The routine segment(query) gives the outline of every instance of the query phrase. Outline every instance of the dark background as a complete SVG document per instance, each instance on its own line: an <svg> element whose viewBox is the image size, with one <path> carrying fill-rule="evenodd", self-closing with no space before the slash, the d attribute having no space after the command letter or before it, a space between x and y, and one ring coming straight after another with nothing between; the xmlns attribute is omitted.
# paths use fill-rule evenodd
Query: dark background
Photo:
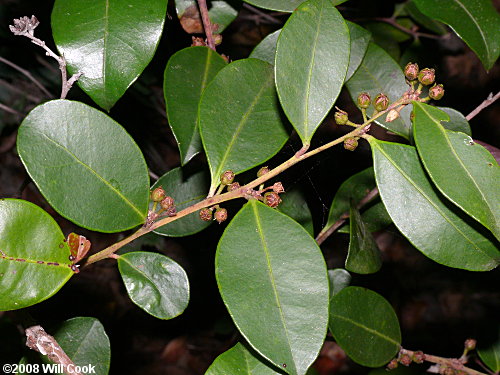
<svg viewBox="0 0 500 375"><path fill-rule="evenodd" d="M111 341L112 355L111 374L153 374L186 375L203 374L215 357L235 344L239 338L218 293L215 281L213 259L217 242L225 226L212 225L209 229L191 237L172 239L153 235L136 242L131 249L162 252L180 263L188 273L191 285L191 301L184 315L169 321L161 321L145 313L130 301L122 284L114 261L102 261L87 268L65 285L61 291L47 301L23 310L0 313L0 362L15 363L27 352L22 329L32 324L40 324L50 333L64 320L78 316L91 316L100 319ZM461 355L464 340L471 336L486 344L497 338L500 312L500 272L476 273L447 268L430 261L413 248L392 226L375 236L385 258L381 272L367 276L353 276L352 284L366 286L385 296L395 308L400 320L405 348L443 356L457 357ZM158 176L179 165L177 146L167 122L162 90L164 69L170 54L191 44L191 37L181 28L171 0L163 36L154 59L139 78L111 110L110 115L126 128L142 149L151 172ZM0 62L0 102L20 113L12 114L0 109L0 197L21 198L34 202L53 215L66 233L76 231L91 239L94 252L121 239L124 234L103 234L88 232L58 216L40 194L25 172L15 150L16 131L24 116L35 106L49 99L23 75ZM439 39L420 39L420 46L415 47L410 40L399 43L400 56L411 48L416 50L419 66L434 67L447 92L440 105L453 107L466 115L500 87L500 69L498 64L487 74L478 59L460 39L451 34ZM370 150L363 142L355 153L351 153L339 147L320 154L285 172L280 178L286 189L302 189L314 216L315 233L326 223L328 208L339 185L348 177L372 165ZM60 74L56 64L25 38L15 36L7 29L13 18L36 15L40 22L35 34L54 49L49 22L53 1L21 0L0 0L0 55L30 72L46 86L55 98L60 92ZM288 15L265 11L278 21L272 24L249 7L243 7L238 17L223 34L223 44L217 49L233 60L247 57L255 45L267 34L281 27ZM365 24L375 17L390 17L398 1L351 0L339 7L345 18ZM365 373L369 371L352 363L333 342L328 340L315 366L321 375L340 373ZM496 103L471 120L473 138L500 147L500 106ZM348 237L336 233L322 245L329 268L342 267L345 259ZM334 126L329 117L314 136L315 145L325 143L348 130ZM290 157L301 146L297 136L293 138L268 165L273 166ZM336 105L353 114L357 113L347 93L343 91ZM67 98L93 105L89 97L75 85ZM241 207L241 202L233 202L227 207L231 216ZM241 181L251 180L255 170L241 176ZM379 129L376 136L395 139ZM415 372L424 372L425 366L412 366ZM199 156L192 163L204 163L203 157Z"/></svg>

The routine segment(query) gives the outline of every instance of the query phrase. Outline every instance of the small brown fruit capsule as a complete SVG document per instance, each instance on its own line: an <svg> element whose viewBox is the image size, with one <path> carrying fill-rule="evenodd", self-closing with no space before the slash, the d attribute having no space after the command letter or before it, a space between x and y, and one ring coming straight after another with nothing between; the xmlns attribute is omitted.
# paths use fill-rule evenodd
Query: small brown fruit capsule
<svg viewBox="0 0 500 375"><path fill-rule="evenodd" d="M278 194L274 192L268 192L264 194L264 203L268 206L272 208L276 208L282 201Z"/></svg>
<svg viewBox="0 0 500 375"><path fill-rule="evenodd" d="M217 208L214 215L215 219L219 224L225 221L227 218L228 217L227 210L223 208Z"/></svg>
<svg viewBox="0 0 500 375"><path fill-rule="evenodd" d="M222 185L230 185L234 180L235 175L233 171L229 170L228 170L224 172L223 172L220 177L220 182L221 180Z"/></svg>
<svg viewBox="0 0 500 375"><path fill-rule="evenodd" d="M379 93L375 98L373 102L374 107L377 111L381 111L386 110L389 104L389 99L385 94L381 93Z"/></svg>
<svg viewBox="0 0 500 375"><path fill-rule="evenodd" d="M408 81L412 81L417 79L419 71L419 67L417 63L413 63L409 62L406 66L404 70L404 72L405 76Z"/></svg>
<svg viewBox="0 0 500 375"><path fill-rule="evenodd" d="M199 211L199 213L200 219L204 221L211 221L212 219L212 212L211 210L207 208L204 208Z"/></svg>
<svg viewBox="0 0 500 375"><path fill-rule="evenodd" d="M412 363L412 359L409 355L405 353L406 354L401 355L400 359L399 357L399 361L402 365L406 366L408 366Z"/></svg>
<svg viewBox="0 0 500 375"><path fill-rule="evenodd" d="M470 351L470 350L474 350L476 347L477 341L474 339L467 339L464 344L465 348Z"/></svg>
<svg viewBox="0 0 500 375"><path fill-rule="evenodd" d="M155 202L161 202L165 197L165 191L161 186L156 188L151 192L151 200Z"/></svg>
<svg viewBox="0 0 500 375"><path fill-rule="evenodd" d="M398 363L397 359L395 359L391 360L387 365L387 368L388 370L392 370L398 367Z"/></svg>
<svg viewBox="0 0 500 375"><path fill-rule="evenodd" d="M265 167L261 167L257 173L257 177L261 177L269 172L270 170L266 165Z"/></svg>
<svg viewBox="0 0 500 375"><path fill-rule="evenodd" d="M161 207L165 210L169 210L173 205L174 207L174 200L172 197L168 196L167 196L160 202Z"/></svg>
<svg viewBox="0 0 500 375"><path fill-rule="evenodd" d="M436 84L430 88L429 91L429 97L432 99L436 100L440 100L444 95L445 90L444 89L442 84L436 85Z"/></svg>
<svg viewBox="0 0 500 375"><path fill-rule="evenodd" d="M362 93L358 95L357 102L360 108L365 108L365 109L369 107L371 103L371 98L369 94L365 92Z"/></svg>
<svg viewBox="0 0 500 375"><path fill-rule="evenodd" d="M339 125L345 125L348 121L348 116L347 112L339 110L340 111L335 112L334 116L335 120L335 122Z"/></svg>
<svg viewBox="0 0 500 375"><path fill-rule="evenodd" d="M418 79L420 83L426 86L431 84L434 83L435 79L435 70L431 68L425 68L420 71L418 75Z"/></svg>
<svg viewBox="0 0 500 375"><path fill-rule="evenodd" d="M358 142L356 138L350 137L352 138L346 138L344 141L344 147L346 150L353 151L357 148L358 144Z"/></svg>
<svg viewBox="0 0 500 375"><path fill-rule="evenodd" d="M420 364L424 362L425 358L425 354L421 351L415 351L413 355L413 361L416 363Z"/></svg>

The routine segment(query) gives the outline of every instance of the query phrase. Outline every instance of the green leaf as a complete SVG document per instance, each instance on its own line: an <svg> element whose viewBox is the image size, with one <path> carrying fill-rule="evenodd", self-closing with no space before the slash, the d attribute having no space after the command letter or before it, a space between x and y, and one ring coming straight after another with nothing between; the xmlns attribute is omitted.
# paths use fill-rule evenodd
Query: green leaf
<svg viewBox="0 0 500 375"><path fill-rule="evenodd" d="M335 195L329 210L328 220L325 226L318 236L322 235L326 232L340 219L342 215L350 210L350 201L352 200L357 203L363 199L375 186L375 181L373 172L373 168L370 167L350 177L342 183L342 184Z"/></svg>
<svg viewBox="0 0 500 375"><path fill-rule="evenodd" d="M199 126L202 139L209 163L212 179L210 193L213 194L220 181L220 176L226 169L238 173L247 170L266 161L277 153L287 140L288 134L282 122L274 84L273 66L259 59L242 59L234 62L222 69L206 88L202 96L199 109Z"/></svg>
<svg viewBox="0 0 500 375"><path fill-rule="evenodd" d="M490 230L500 240L500 168L493 156L483 147L473 142L471 137L463 133L446 130L439 122L449 120L447 114L436 108L422 103L414 103L414 137L420 157L433 182L442 194L455 204Z"/></svg>
<svg viewBox="0 0 500 375"><path fill-rule="evenodd" d="M171 319L181 314L185 309L189 301L189 282L186 273L180 265L171 259L163 255L149 252L141 252L137 251L124 254L118 257L118 267L128 293L132 301L146 312L160 319Z"/></svg>
<svg viewBox="0 0 500 375"><path fill-rule="evenodd" d="M312 214L310 210L304 195L299 189L293 189L280 195L282 199L282 203L279 204L278 210L283 213L290 217L303 226L312 237L314 234L313 221Z"/></svg>
<svg viewBox="0 0 500 375"><path fill-rule="evenodd" d="M18 309L36 304L54 295L71 277L74 273L71 269L71 263L69 259L70 252L60 228L50 215L36 205L26 201L14 199L0 199L0 311L4 311Z"/></svg>
<svg viewBox="0 0 500 375"><path fill-rule="evenodd" d="M383 365L393 358L400 349L401 337L398 319L392 307L382 296L365 288L349 286L341 291L332 298L330 305L330 329L336 341L353 361L367 367L378 367Z"/></svg>
<svg viewBox="0 0 500 375"><path fill-rule="evenodd" d="M462 132L468 135L472 135L469 123L463 114L456 110L452 108L446 107L436 107L448 114L449 118L449 121L442 121L441 124L443 127L449 130Z"/></svg>
<svg viewBox="0 0 500 375"><path fill-rule="evenodd" d="M425 173L414 147L394 143L379 141L374 138L369 138L372 147L377 185L383 202L395 225L412 244L425 255L437 262L447 266L474 271L484 271L494 269L500 263L500 252L496 249L496 245L474 225L456 210L449 206L437 193Z"/></svg>
<svg viewBox="0 0 500 375"><path fill-rule="evenodd" d="M358 68L360 65L367 50L371 37L370 32L358 25L352 22L346 21L346 23L349 29L350 39L350 51L349 64L346 76L345 81L349 80Z"/></svg>
<svg viewBox="0 0 500 375"><path fill-rule="evenodd" d="M58 213L82 227L101 232L116 232L125 230L144 223L147 214L149 195L149 178L146 164L139 148L133 140L120 125L103 113L82 103L65 100L53 100L38 106L28 114L18 130L17 148L22 161L31 177L45 198Z"/></svg>
<svg viewBox="0 0 500 375"><path fill-rule="evenodd" d="M237 17L240 6L240 2L236 0L219 1L215 0L207 3L211 5L209 8L209 17L212 24L217 24L218 28L213 32L219 34ZM175 0L176 11L181 24L186 32L193 34L194 33L204 33L203 26L196 0Z"/></svg>
<svg viewBox="0 0 500 375"><path fill-rule="evenodd" d="M218 356L205 373L205 375L221 375L225 374L230 375L280 375L272 369L259 358L257 357L243 345L238 342L235 346Z"/></svg>
<svg viewBox="0 0 500 375"><path fill-rule="evenodd" d="M291 12L295 11L300 4L304 2L304 0L243 0L246 2L261 8L285 12ZM343 3L348 0L331 0L332 5L338 5Z"/></svg>
<svg viewBox="0 0 500 375"><path fill-rule="evenodd" d="M360 274L368 274L377 272L380 269L382 264L381 255L377 245L366 225L362 220L359 212L351 200L350 211L350 239L348 253L345 266L348 271L354 272Z"/></svg>
<svg viewBox="0 0 500 375"><path fill-rule="evenodd" d="M197 110L201 96L206 86L213 78L226 64L223 58L208 47L188 47L177 52L168 60L164 75L164 93L169 124L177 141L180 153L182 166L186 164L192 157L203 150L198 129L198 115Z"/></svg>
<svg viewBox="0 0 500 375"><path fill-rule="evenodd" d="M405 3L405 11L418 23L428 29L440 35L443 35L447 33L446 27L440 22L434 20L428 17L419 11L413 0Z"/></svg>
<svg viewBox="0 0 500 375"><path fill-rule="evenodd" d="M109 339L102 324L96 319L91 317L76 317L63 322L58 328L53 336L65 352L77 366L86 366L90 365L95 366L93 373L97 375L105 375L109 373L111 351Z"/></svg>
<svg viewBox="0 0 500 375"><path fill-rule="evenodd" d="M375 203L370 207L363 211L361 215L362 220L366 225L368 232L376 232L381 230L393 223L383 203L378 198ZM349 225L344 225L337 231L340 233L350 233Z"/></svg>
<svg viewBox="0 0 500 375"><path fill-rule="evenodd" d="M280 101L285 113L299 135L304 145L308 146L315 131L332 107L340 92L343 85L349 63L349 31L343 17L333 5L331 0L310 0L301 4L288 20L282 30L277 44L275 69L277 90Z"/></svg>
<svg viewBox="0 0 500 375"><path fill-rule="evenodd" d="M386 94L389 98L391 103L400 98L408 89L403 72L399 66L382 48L371 42L359 67L352 77L345 83L353 100L357 104L357 96L363 92L368 92L373 100L377 94L382 93ZM375 122L387 129L408 139L411 137L411 123L410 119L411 105L407 105L401 112L401 116L392 122L385 122L385 117L377 119ZM368 117L372 116L374 109L371 105L367 110Z"/></svg>
<svg viewBox="0 0 500 375"><path fill-rule="evenodd" d="M164 175L153 185L152 189L161 186L165 189L167 195L173 198L178 212L202 200L206 197L209 186L209 176L207 172L203 170L193 171L192 168L175 168ZM210 223L200 219L197 211L191 214L174 221L155 230L154 232L162 235L176 237L185 236L196 233L208 227Z"/></svg>
<svg viewBox="0 0 500 375"><path fill-rule="evenodd" d="M334 269L328 270L329 283L330 289L330 299L335 295L345 288L349 285L351 281L351 277L350 273L346 270L341 268Z"/></svg>
<svg viewBox="0 0 500 375"><path fill-rule="evenodd" d="M328 317L328 281L324 259L318 246L308 233L295 221L255 200L251 200L240 210L227 227L218 245L216 256L216 275L220 293L233 320L244 337L257 352L287 373L303 375L319 353L325 336Z"/></svg>
<svg viewBox="0 0 500 375"><path fill-rule="evenodd" d="M486 365L495 373L500 373L500 339L496 339L498 340L486 347L480 345L477 349L477 352L482 362Z"/></svg>
<svg viewBox="0 0 500 375"><path fill-rule="evenodd" d="M281 31L280 29L268 35L254 48L249 57L259 59L267 62L274 65L275 61L275 57L277 41Z"/></svg>
<svg viewBox="0 0 500 375"><path fill-rule="evenodd" d="M52 12L52 30L55 43L60 53L65 57L70 75L79 71L84 73L78 81L78 85L100 106L108 111L133 83L152 59L159 41L165 20L167 0L150 0L146 8L141 0L118 1L102 0L89 0L82 2L78 0L56 0Z"/></svg>
<svg viewBox="0 0 500 375"><path fill-rule="evenodd" d="M415 4L422 13L429 17L440 21L450 26L460 38L464 40L480 59L484 67L488 70L492 68L500 53L500 16L490 0L450 0L445 2L438 0L414 0Z"/></svg>

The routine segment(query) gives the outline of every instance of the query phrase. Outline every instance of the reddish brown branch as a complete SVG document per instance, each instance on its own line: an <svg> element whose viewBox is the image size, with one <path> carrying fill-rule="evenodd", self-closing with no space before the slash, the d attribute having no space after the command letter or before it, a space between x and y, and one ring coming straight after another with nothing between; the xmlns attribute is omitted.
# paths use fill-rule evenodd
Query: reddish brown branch
<svg viewBox="0 0 500 375"><path fill-rule="evenodd" d="M500 98L500 91L494 96L493 97L493 93L490 93L487 99L485 100L477 107L470 113L465 118L469 121L482 111L484 109L493 103Z"/></svg>
<svg viewBox="0 0 500 375"><path fill-rule="evenodd" d="M215 51L216 50L213 35L213 29L209 16L206 0L198 0L198 3L201 15L205 33L206 35L207 40L207 44L211 49Z"/></svg>

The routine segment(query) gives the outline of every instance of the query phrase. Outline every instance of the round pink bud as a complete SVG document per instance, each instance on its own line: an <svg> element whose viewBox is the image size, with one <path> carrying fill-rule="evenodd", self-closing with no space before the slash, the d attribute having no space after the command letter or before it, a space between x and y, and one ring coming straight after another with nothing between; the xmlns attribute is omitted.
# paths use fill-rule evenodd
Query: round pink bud
<svg viewBox="0 0 500 375"><path fill-rule="evenodd" d="M377 111L381 112L380 111L386 110L389 104L389 99L385 94L381 93L379 93L375 98L373 102L374 107Z"/></svg>
<svg viewBox="0 0 500 375"><path fill-rule="evenodd" d="M474 339L467 339L464 345L467 350L474 350L476 347L477 341Z"/></svg>
<svg viewBox="0 0 500 375"><path fill-rule="evenodd" d="M278 194L283 193L285 192L284 188L281 182L277 182L275 183L274 183L272 188L274 192Z"/></svg>
<svg viewBox="0 0 500 375"><path fill-rule="evenodd" d="M226 209L222 208L217 208L214 215L215 219L219 224L227 220L228 214Z"/></svg>
<svg viewBox="0 0 500 375"><path fill-rule="evenodd" d="M261 177L269 172L270 170L266 165L265 167L261 167L257 173L257 177Z"/></svg>
<svg viewBox="0 0 500 375"><path fill-rule="evenodd" d="M408 366L412 363L412 359L409 355L405 353L400 356L399 361L402 365L407 366Z"/></svg>
<svg viewBox="0 0 500 375"><path fill-rule="evenodd" d="M229 191L233 191L239 189L241 187L239 183L237 182L233 182L232 184L228 185L227 190Z"/></svg>
<svg viewBox="0 0 500 375"><path fill-rule="evenodd" d="M396 369L398 367L398 363L397 359L394 359L390 361L387 365L387 369L390 370Z"/></svg>
<svg viewBox="0 0 500 375"><path fill-rule="evenodd" d="M365 108L365 109L369 107L371 102L371 98L369 94L365 92L359 94L357 100L357 102L360 108Z"/></svg>
<svg viewBox="0 0 500 375"><path fill-rule="evenodd" d="M160 202L161 207L165 210L169 210L173 205L174 207L174 200L172 197L168 196L167 196Z"/></svg>
<svg viewBox="0 0 500 375"><path fill-rule="evenodd" d="M418 75L418 79L421 84L426 85L426 86L431 84L434 83L435 79L435 70L431 68L425 68L420 71Z"/></svg>
<svg viewBox="0 0 500 375"><path fill-rule="evenodd" d="M436 100L440 100L444 95L445 90L444 89L442 84L438 84L437 86L436 84L430 88L429 91L429 97L432 99Z"/></svg>
<svg viewBox="0 0 500 375"><path fill-rule="evenodd" d="M417 63L410 63L412 62L408 63L404 69L404 73L407 80L410 81L416 80L418 76L419 71L419 67Z"/></svg>
<svg viewBox="0 0 500 375"><path fill-rule="evenodd" d="M415 351L413 355L413 361L416 363L420 364L424 362L425 358L425 354L421 351Z"/></svg>

